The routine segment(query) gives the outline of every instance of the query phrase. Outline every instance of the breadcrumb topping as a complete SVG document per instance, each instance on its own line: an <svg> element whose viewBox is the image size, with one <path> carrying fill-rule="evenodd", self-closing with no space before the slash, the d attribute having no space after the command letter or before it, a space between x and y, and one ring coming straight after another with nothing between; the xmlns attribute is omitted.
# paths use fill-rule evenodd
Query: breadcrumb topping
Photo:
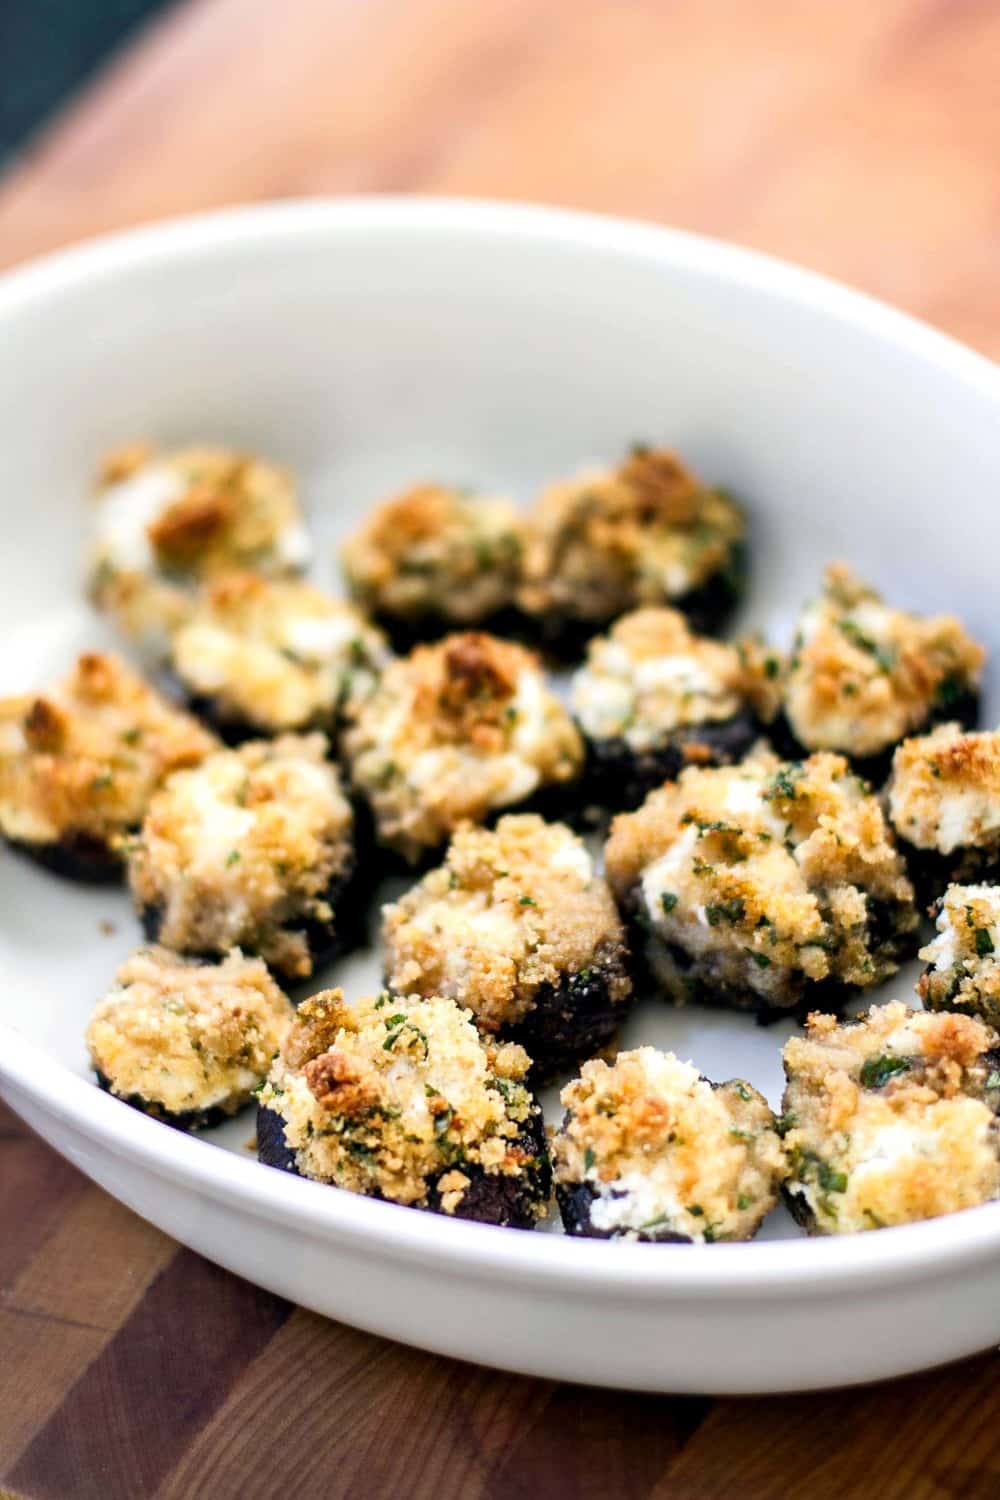
<svg viewBox="0 0 1000 1500"><path fill-rule="evenodd" d="M612 1066L597 1059L583 1065L581 1076L563 1089L561 1099L567 1114L552 1143L556 1184L588 1184L594 1195L589 1211L592 1228L619 1237L675 1233L697 1242L750 1239L775 1203L785 1166L774 1117L762 1095L739 1079L716 1087L675 1055L646 1046L619 1054Z"/></svg>
<svg viewBox="0 0 1000 1500"><path fill-rule="evenodd" d="M198 769L174 774L154 799L129 861L130 882L137 908L161 911L160 941L179 952L218 953L235 946L254 952L289 977L307 977L312 971L311 949L301 925L307 920L328 924L336 917L328 891L349 872L353 862L351 808L342 791L336 769L326 759L328 744L323 734L254 742L210 756Z"/></svg>
<svg viewBox="0 0 1000 1500"><path fill-rule="evenodd" d="M259 1098L262 1106L279 1114L285 1122L285 1138L303 1175L361 1193L425 1208L435 1186L446 1214L458 1210L471 1182L467 1172L474 1167L492 1175L519 1176L532 1164L517 1141L535 1106L524 1080L530 1063L520 1046L490 1044L480 1037L468 1012L446 998L381 994L346 1005L342 990L329 990L304 1003Z"/></svg>
<svg viewBox="0 0 1000 1500"><path fill-rule="evenodd" d="M877 592L860 581L846 564L834 563L825 570L823 594L802 613L786 681L785 702L787 718L800 743L809 750L829 749L860 757L878 754L924 725L931 716L978 689L985 653L953 616L922 617L888 606Z"/></svg>
<svg viewBox="0 0 1000 1500"><path fill-rule="evenodd" d="M113 1093L123 1097L135 1096L175 1116L216 1108L232 1114L248 1102L254 1090L263 1082L292 1020L293 1008L259 959L248 959L235 949L217 964L187 960L159 946L138 951L119 968L112 990L96 1006L86 1032L93 1066L108 1079Z"/></svg>
<svg viewBox="0 0 1000 1500"><path fill-rule="evenodd" d="M520 603L531 614L555 613L600 622L634 608L677 600L733 565L734 550L746 534L742 511L726 496L705 486L669 450L637 448L615 469L588 473L552 485L542 494L530 519Z"/></svg>
<svg viewBox="0 0 1000 1500"><path fill-rule="evenodd" d="M735 767L685 769L677 780L652 793L638 811L615 818L606 851L606 873L620 902L632 899L653 940L649 952L661 981L679 1004L686 998L688 979L748 992L773 1005L793 1003L804 983L831 979L868 988L898 969L897 947L873 936L873 906L888 908L894 937L914 931L918 923L912 888L878 802L842 757L822 753L799 763L783 762L761 747ZM692 969L677 969L668 949L678 948L695 962Z"/></svg>
<svg viewBox="0 0 1000 1500"><path fill-rule="evenodd" d="M227 574L203 591L187 622L178 629L171 642L172 667L189 692L211 699L222 717L250 724L264 733L335 727L339 717L371 692L389 654L382 637L356 610L300 580L272 580L250 573Z"/></svg>
<svg viewBox="0 0 1000 1500"><path fill-rule="evenodd" d="M390 664L374 694L359 709L356 723L344 737L353 781L372 805L380 841L414 862L424 850L436 847L464 821L482 822L493 809L521 802L546 785L566 782L578 776L583 761L583 743L563 704L547 689L537 656L521 647L485 633L454 634Z"/></svg>
<svg viewBox="0 0 1000 1500"><path fill-rule="evenodd" d="M667 608L647 608L619 618L608 635L595 638L588 647L586 664L573 675L570 706L586 735L593 740L621 739L638 752L660 746L678 728L727 720L750 708L766 721L774 717L780 704L780 658L754 639L730 645L691 633L683 614Z"/></svg>
<svg viewBox="0 0 1000 1500"><path fill-rule="evenodd" d="M383 502L341 549L342 562L352 595L370 612L412 620L425 615L442 616L462 626L478 623L510 605L519 575L524 523L515 506L507 499L472 496L462 491L434 484L421 484Z"/></svg>
<svg viewBox="0 0 1000 1500"><path fill-rule="evenodd" d="M608 885L596 872L586 846L563 824L548 824L535 815L502 817L494 832L466 825L456 832L444 861L398 901L383 908L386 982L394 992L449 996L471 1009L480 1028L492 1033L518 1022L532 1009L541 986L558 986L569 977L597 968L606 976L613 1003L625 1002L632 990L625 966L624 932Z"/></svg>
<svg viewBox="0 0 1000 1500"><path fill-rule="evenodd" d="M927 735L906 740L895 752L888 792L889 815L898 833L912 845L947 855L964 848L991 849L1000 846L1000 731L964 732L960 724L947 723Z"/></svg>
<svg viewBox="0 0 1000 1500"><path fill-rule="evenodd" d="M805 1036L791 1038L783 1051L787 1081L782 1119L791 1193L815 1219L814 1228L821 1233L848 1233L930 1218L994 1199L1000 1194L1000 1141L995 1113L1000 1104L998 1034L977 1020L961 1014L917 1012L894 1002L871 1010L859 1021L839 1025L833 1016L810 1015Z"/></svg>
<svg viewBox="0 0 1000 1500"><path fill-rule="evenodd" d="M273 577L301 571L309 561L311 550L291 475L264 460L222 448L194 447L164 454L135 443L106 457L102 468L93 542L88 569L91 596L98 607L113 614L129 636L161 648L165 636L188 616L192 585L231 570L246 569Z"/></svg>
<svg viewBox="0 0 1000 1500"><path fill-rule="evenodd" d="M938 906L936 918L937 936L920 951L920 956L929 966L916 987L925 1006L933 1010L952 1009L978 1016L993 1025L1000 1023L1000 888L993 885L953 885L949 886Z"/></svg>
<svg viewBox="0 0 1000 1500"><path fill-rule="evenodd" d="M0 831L12 840L35 845L54 844L82 836L101 841L113 851L123 836L140 825L155 789L172 770L197 765L219 743L190 716L174 708L118 657L91 652L81 655L66 679L44 695L25 695L0 700Z"/></svg>

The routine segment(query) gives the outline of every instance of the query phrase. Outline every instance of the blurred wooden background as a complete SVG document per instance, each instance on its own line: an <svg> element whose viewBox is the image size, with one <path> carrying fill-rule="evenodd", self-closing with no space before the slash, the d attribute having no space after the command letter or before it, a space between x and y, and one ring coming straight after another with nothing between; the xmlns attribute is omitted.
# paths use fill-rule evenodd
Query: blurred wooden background
<svg viewBox="0 0 1000 1500"><path fill-rule="evenodd" d="M837 275L918 313L989 354L1000 355L1000 4L993 0L365 0L189 0L168 12L27 150L0 186L0 262L7 265L86 235L170 214L268 196L376 191L458 193L549 201L656 219L751 244ZM753 1402L682 1400L591 1391L498 1375L407 1351L297 1311L215 1269L137 1220L0 1113L0 1493L42 1500L338 1496L497 1500L523 1495L719 1500L995 1500L1000 1493L1000 1399L996 1356L869 1391Z"/></svg>
<svg viewBox="0 0 1000 1500"><path fill-rule="evenodd" d="M316 193L423 191L533 199L647 217L713 233L796 259L887 297L992 354L1000 353L1000 5L994 0L189 0L172 10L45 136L0 191L0 258L6 264L83 235L168 214L254 198Z"/></svg>

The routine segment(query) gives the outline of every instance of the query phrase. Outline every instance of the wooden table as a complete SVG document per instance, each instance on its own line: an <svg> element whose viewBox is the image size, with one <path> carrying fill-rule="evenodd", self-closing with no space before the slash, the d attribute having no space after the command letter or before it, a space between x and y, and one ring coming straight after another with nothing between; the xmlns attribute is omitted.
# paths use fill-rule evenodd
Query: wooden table
<svg viewBox="0 0 1000 1500"><path fill-rule="evenodd" d="M0 261L7 264L96 231L235 200L319 192L422 191L531 198L660 219L774 251L843 277L921 314L986 352L1000 355L1000 4L991 0L369 0L190 0L164 19L49 131L0 187ZM14 1496L140 1500L144 1497L383 1497L650 1496L729 1500L929 1500L1000 1496L1000 1367L994 1357L868 1391L751 1402L661 1398L592 1391L499 1375L416 1353L323 1321L228 1276L139 1221L0 1113L0 1480Z"/></svg>

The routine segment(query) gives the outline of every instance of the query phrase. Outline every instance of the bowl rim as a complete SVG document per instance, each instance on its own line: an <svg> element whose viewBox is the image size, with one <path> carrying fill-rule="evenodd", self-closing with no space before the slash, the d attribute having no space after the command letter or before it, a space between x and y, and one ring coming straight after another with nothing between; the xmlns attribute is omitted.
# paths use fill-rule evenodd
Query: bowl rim
<svg viewBox="0 0 1000 1500"><path fill-rule="evenodd" d="M109 1151L178 1184L262 1217L279 1219L311 1234L399 1261L433 1263L453 1274L476 1277L499 1274L518 1283L622 1297L738 1297L751 1288L775 1299L804 1289L830 1296L864 1286L878 1288L905 1274L952 1273L994 1257L1000 1248L1000 1202L872 1234L810 1239L763 1240L742 1244L651 1246L502 1231L494 1227L454 1220L445 1230L441 1216L417 1212L283 1174L144 1117L49 1055L6 1022L0 1022L0 1080L46 1113ZM866 294L765 254L678 229L573 210L460 198L374 196L353 198L284 200L187 216L89 240L0 275L0 324L62 293L72 295L108 278L213 255L250 254L285 241L357 234L462 235L550 245L568 253L595 251L718 280L841 323L944 375L1000 409L1000 367L940 331Z"/></svg>

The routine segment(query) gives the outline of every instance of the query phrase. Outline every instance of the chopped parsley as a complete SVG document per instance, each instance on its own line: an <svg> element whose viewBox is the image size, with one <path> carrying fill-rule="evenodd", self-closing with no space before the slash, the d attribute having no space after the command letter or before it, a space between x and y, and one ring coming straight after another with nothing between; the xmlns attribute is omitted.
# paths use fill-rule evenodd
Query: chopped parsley
<svg viewBox="0 0 1000 1500"><path fill-rule="evenodd" d="M429 1045L426 1035L420 1027L408 1020L405 1015L398 1015L389 1018L385 1025L392 1028L383 1043L383 1050L392 1050L397 1042L404 1033L408 1032L412 1033L412 1038L407 1041L407 1046L411 1046L414 1041L419 1041L423 1049L423 1058L429 1056Z"/></svg>
<svg viewBox="0 0 1000 1500"><path fill-rule="evenodd" d="M801 765L782 766L775 774L763 792L764 800L795 799L797 794L796 785L804 773Z"/></svg>
<svg viewBox="0 0 1000 1500"><path fill-rule="evenodd" d="M661 895L661 905L665 914L671 913L677 905L678 901L678 895L671 892L663 892Z"/></svg>
<svg viewBox="0 0 1000 1500"><path fill-rule="evenodd" d="M796 1176L800 1182L813 1178L824 1193L844 1193L848 1185L848 1177L846 1173L833 1167L826 1161L811 1151L801 1151L796 1153Z"/></svg>
<svg viewBox="0 0 1000 1500"><path fill-rule="evenodd" d="M982 957L992 954L996 949L990 931L984 927L976 927L975 932L975 944L977 955Z"/></svg>
<svg viewBox="0 0 1000 1500"><path fill-rule="evenodd" d="M833 1192L842 1193L846 1192L848 1184L848 1177L846 1173L832 1168L829 1163L819 1160L817 1176L820 1188L825 1192Z"/></svg>
<svg viewBox="0 0 1000 1500"><path fill-rule="evenodd" d="M743 897L734 897L719 903L706 904L705 912L709 925L716 926L722 923L735 924L743 920L745 916L745 903Z"/></svg>
<svg viewBox="0 0 1000 1500"><path fill-rule="evenodd" d="M886 1055L867 1059L860 1069L860 1081L863 1087L873 1089L881 1088L892 1078L908 1071L913 1063L911 1058Z"/></svg>
<svg viewBox="0 0 1000 1500"><path fill-rule="evenodd" d="M884 672L890 672L895 664L895 653L882 647L861 629L851 617L843 617L837 621L837 625L843 635L855 646L873 657Z"/></svg>

